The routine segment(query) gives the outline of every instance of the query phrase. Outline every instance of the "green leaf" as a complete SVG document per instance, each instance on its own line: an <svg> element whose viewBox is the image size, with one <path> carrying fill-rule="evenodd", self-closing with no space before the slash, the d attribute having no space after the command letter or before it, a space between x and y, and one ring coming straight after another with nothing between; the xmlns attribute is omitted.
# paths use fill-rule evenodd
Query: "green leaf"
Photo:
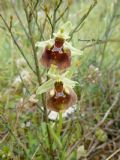
<svg viewBox="0 0 120 160"><path fill-rule="evenodd" d="M86 157L87 153L84 147L84 145L82 145L78 147L77 152L77 159L80 159L82 157Z"/></svg>
<svg viewBox="0 0 120 160"><path fill-rule="evenodd" d="M59 120L57 132L57 136L60 137L60 134L62 130L62 111L60 111L59 114Z"/></svg>
<svg viewBox="0 0 120 160"><path fill-rule="evenodd" d="M51 126L52 125L47 126L49 127L49 130L51 135L56 143L61 150L62 148L62 144L59 138Z"/></svg>
<svg viewBox="0 0 120 160"><path fill-rule="evenodd" d="M96 137L99 141L104 142L107 140L107 133L106 135L105 131L100 128L98 128L95 133Z"/></svg>
<svg viewBox="0 0 120 160"><path fill-rule="evenodd" d="M36 92L37 95L44 93L48 91L54 87L54 80L51 79L49 80L48 81L44 83L39 87L38 88Z"/></svg>

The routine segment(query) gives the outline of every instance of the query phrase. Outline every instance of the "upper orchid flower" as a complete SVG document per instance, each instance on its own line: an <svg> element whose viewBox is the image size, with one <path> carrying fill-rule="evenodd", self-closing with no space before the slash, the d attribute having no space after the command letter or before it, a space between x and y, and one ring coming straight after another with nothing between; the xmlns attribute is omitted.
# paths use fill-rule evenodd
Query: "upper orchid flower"
<svg viewBox="0 0 120 160"><path fill-rule="evenodd" d="M46 40L48 41L37 42L35 46L43 48L43 51L40 57L40 61L45 67L50 68L51 64L57 65L58 69L62 70L67 68L71 66L71 56L77 55L81 55L82 53L83 52L75 48L69 43L66 40L70 38L69 35L70 30L72 27L71 23L69 22L67 22L59 29L57 33L54 33L54 39Z"/></svg>

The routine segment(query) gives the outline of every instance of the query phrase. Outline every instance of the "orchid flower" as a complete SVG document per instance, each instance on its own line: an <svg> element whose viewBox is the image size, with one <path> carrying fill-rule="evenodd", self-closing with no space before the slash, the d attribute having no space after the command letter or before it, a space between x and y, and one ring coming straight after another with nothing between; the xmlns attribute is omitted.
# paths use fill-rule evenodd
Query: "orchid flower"
<svg viewBox="0 0 120 160"><path fill-rule="evenodd" d="M38 95L44 93L46 93L46 104L47 108L48 108L54 111L58 112L62 110L66 110L67 109L75 104L77 100L77 96L73 89L73 87L78 83L75 81L73 81L67 78L66 77L67 73L68 75L68 71L61 75L59 75L59 71L57 70L55 66L52 66L49 71L48 74L50 78L47 82L44 83L37 89L36 94Z"/></svg>
<svg viewBox="0 0 120 160"><path fill-rule="evenodd" d="M40 56L40 60L41 64L45 66L47 68L51 68L49 67L53 64L57 66L59 68L57 69L63 70L71 66L71 56L78 55L82 55L82 51L79 50L75 48L70 44L72 43L67 42L67 39L69 39L69 33L72 28L72 24L70 22L66 22L58 31L59 32L52 34L54 35L54 39L50 39L46 41L37 42L36 44L36 48L37 47L43 48L43 52L41 52Z"/></svg>

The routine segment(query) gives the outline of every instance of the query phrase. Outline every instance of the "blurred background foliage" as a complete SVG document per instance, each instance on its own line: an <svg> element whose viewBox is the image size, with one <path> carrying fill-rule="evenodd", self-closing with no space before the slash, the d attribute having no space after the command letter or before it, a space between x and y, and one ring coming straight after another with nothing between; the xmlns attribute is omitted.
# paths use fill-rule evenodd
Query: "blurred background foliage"
<svg viewBox="0 0 120 160"><path fill-rule="evenodd" d="M1 17L0 18L0 159L4 160L16 160L31 159L40 160L44 159L49 160L49 159L64 160L68 159L75 160L104 160L112 154L116 152L116 154L112 156L111 160L119 160L120 158L120 106L120 21L120 0L98 0L96 5L74 33L71 40L72 44L77 48L83 50L83 56L74 58L73 60L71 69L74 73L73 79L79 82L79 85L75 87L76 92L78 96L77 111L65 119L62 120L62 129L60 128L61 122L48 121L52 143L52 148L49 144L49 137L46 125L44 121L42 112L40 108L42 106L42 102L40 100L39 107L37 106L35 101L31 97L35 92L38 86L37 78L30 69L21 55L19 50L12 39L10 33L7 29ZM34 17L31 21L32 34L34 43L38 41L50 39L53 32L57 31L58 28L68 20L70 20L75 27L78 25L81 19L86 13L91 5L95 1L89 0L70 0L62 1L56 13L56 17L61 17L54 23L53 19L55 8L59 3L60 1L56 0L47 1L47 0L38 1L34 0L26 0L28 12ZM29 31L23 4L21 0L14 1L6 0L0 0L0 13L4 18L8 25L10 26L15 39L24 53L31 66L35 70L34 58L31 43L28 34ZM40 74L43 83L46 78L46 70L40 64ZM50 22L52 21L52 28ZM58 134L55 133L57 129Z"/></svg>

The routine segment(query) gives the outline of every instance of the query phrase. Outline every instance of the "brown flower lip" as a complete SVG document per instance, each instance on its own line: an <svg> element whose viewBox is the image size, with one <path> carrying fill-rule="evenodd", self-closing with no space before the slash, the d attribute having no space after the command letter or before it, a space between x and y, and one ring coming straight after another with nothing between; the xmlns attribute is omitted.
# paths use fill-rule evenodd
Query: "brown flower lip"
<svg viewBox="0 0 120 160"><path fill-rule="evenodd" d="M43 65L47 68L50 68L51 64L53 64L57 66L59 68L57 69L63 70L71 66L71 51L68 49L64 49L63 43L64 45L64 39L56 37L54 44L53 44L50 49L47 45L43 52L42 57L41 55L40 61L42 64Z"/></svg>
<svg viewBox="0 0 120 160"><path fill-rule="evenodd" d="M77 96L73 89L68 87L64 87L62 82L55 82L54 87L54 89L50 90L46 95L46 104L47 108L49 108L51 110L58 112L62 110L66 110L67 109L75 104L77 100Z"/></svg>

